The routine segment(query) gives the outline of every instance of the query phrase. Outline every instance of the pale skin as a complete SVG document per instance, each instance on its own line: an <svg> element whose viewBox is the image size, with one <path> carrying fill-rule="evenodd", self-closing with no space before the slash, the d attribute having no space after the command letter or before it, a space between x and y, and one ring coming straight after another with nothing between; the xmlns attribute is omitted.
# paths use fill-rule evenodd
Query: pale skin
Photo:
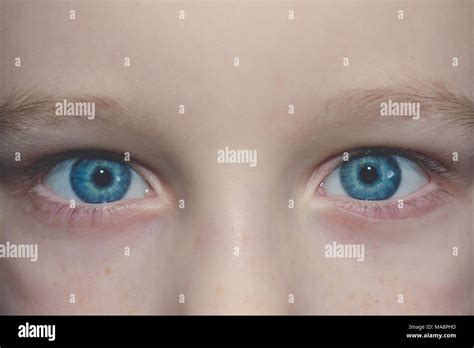
<svg viewBox="0 0 474 348"><path fill-rule="evenodd" d="M0 312L6 314L299 314L474 314L472 262L472 133L459 127L434 128L442 122L423 113L418 121L367 114L364 123L350 116L360 108L344 97L347 90L387 88L422 78L442 79L449 87L472 99L472 2L423 2L419 3L353 2L296 3L272 2L108 3L2 2L2 93L16 88L33 90L44 95L97 96L113 99L123 105L125 116L106 123L98 112L95 120L65 118L51 127L36 123L22 142L3 144L6 167L15 167L14 153L20 151L24 160L46 154L74 149L97 149L131 155L131 161L144 168L143 176L155 194L140 201L119 218L100 220L86 226L51 225L35 212L24 212L24 194L13 194L11 184L0 181L0 242L39 244L39 261L0 258ZM405 217L380 219L351 213L334 205L337 198L315 193L323 178L315 174L328 160L356 147L401 147L435 154L449 162L454 151L460 155L455 167L456 181L438 177L433 184L449 192L434 207L412 211ZM254 169L245 164L218 164L215 151L226 148L258 149L258 164ZM331 242L365 244L365 261L326 258L323 248ZM343 104L328 109L328 99ZM21 67L14 67L14 57L21 57ZM459 57L459 67L452 66L452 57ZM185 20L178 19L180 9L185 9ZM398 9L404 9L404 19L398 19ZM290 8L295 11L294 21L288 18ZM295 106L295 114L287 113L290 104ZM124 57L130 57L130 67L124 66ZM185 114L178 113L179 105L185 105ZM69 10L76 10L76 18L71 20ZM349 57L349 66L343 66L343 57Z"/></svg>

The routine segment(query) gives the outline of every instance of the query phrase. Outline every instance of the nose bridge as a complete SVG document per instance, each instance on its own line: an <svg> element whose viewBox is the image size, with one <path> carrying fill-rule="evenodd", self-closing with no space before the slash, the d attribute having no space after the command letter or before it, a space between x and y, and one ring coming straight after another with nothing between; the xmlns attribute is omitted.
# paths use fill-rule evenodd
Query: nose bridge
<svg viewBox="0 0 474 348"><path fill-rule="evenodd" d="M189 218L191 225L189 229L196 240L192 247L191 258L194 271L190 274L187 288L188 296L184 312L189 313L281 313L286 312L287 300L286 287L283 283L283 277L279 277L280 269L278 227L271 213L275 213L271 207L266 185L256 173L252 172L255 168L241 168L223 167L217 169L216 175L201 181L199 186L208 193L202 192L192 202L196 207Z"/></svg>

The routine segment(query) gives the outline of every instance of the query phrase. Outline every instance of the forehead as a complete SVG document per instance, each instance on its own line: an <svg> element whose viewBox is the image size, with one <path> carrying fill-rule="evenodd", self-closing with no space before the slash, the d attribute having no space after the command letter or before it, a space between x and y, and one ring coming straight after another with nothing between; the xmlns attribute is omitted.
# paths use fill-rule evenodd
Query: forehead
<svg viewBox="0 0 474 348"><path fill-rule="evenodd" d="M473 60L470 55L471 31L470 5L468 1L451 3L436 1L399 4L387 2L358 1L289 3L285 2L128 2L115 3L103 1L72 3L21 1L7 1L2 3L4 13L2 31L5 62L13 62L16 56L22 58L21 73L11 65L4 67L5 85L66 91L70 94L105 94L137 105L154 114L174 112L180 104L209 121L224 124L235 115L248 124L268 123L279 110L286 110L290 103L316 114L325 99L342 90L355 87L378 87L421 76L440 77L466 91L470 88L469 75L452 68L452 57L457 57L463 70Z"/></svg>
<svg viewBox="0 0 474 348"><path fill-rule="evenodd" d="M314 83L347 80L347 74L365 72L377 76L381 67L389 74L404 69L426 73L448 70L446 60L454 56L464 57L469 53L472 21L469 14L470 4L462 1L449 3L433 1L400 5L386 2L304 2L293 4L282 2L190 2L179 3L138 1L115 3L103 1L72 3L21 1L7 1L2 6L5 14L2 19L7 58L17 55L27 58L25 68L31 65L32 71L45 69L65 71L76 77L88 72L100 71L113 77L122 67L123 57L130 57L133 69L127 70L128 78L157 83L169 76L188 84L223 80L234 76L236 70L231 69L234 57L240 57L240 78L258 82L273 77L307 80L314 77ZM350 58L350 69L341 69L343 56ZM179 10L184 11L185 19L179 20ZM70 10L75 11L75 20L70 19ZM289 11L294 11L294 19L289 19ZM399 19L399 11L403 11L403 20ZM79 82L86 82L88 76L84 76Z"/></svg>

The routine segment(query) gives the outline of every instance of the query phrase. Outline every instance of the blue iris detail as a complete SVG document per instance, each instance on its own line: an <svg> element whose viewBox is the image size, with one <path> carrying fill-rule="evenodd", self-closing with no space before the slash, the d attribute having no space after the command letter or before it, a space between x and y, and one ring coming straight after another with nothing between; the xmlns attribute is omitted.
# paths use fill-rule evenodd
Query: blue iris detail
<svg viewBox="0 0 474 348"><path fill-rule="evenodd" d="M122 198L126 193L130 185L131 177L130 167L122 163L110 160L87 158L79 158L72 167L70 174L70 183L77 196L83 201L87 203L104 203L116 201Z"/></svg>
<svg viewBox="0 0 474 348"><path fill-rule="evenodd" d="M369 155L359 157L344 163L340 168L340 181L346 193L353 198L361 200L384 200L389 198L394 195L400 185L401 177L401 170L395 158L391 156L381 155Z"/></svg>

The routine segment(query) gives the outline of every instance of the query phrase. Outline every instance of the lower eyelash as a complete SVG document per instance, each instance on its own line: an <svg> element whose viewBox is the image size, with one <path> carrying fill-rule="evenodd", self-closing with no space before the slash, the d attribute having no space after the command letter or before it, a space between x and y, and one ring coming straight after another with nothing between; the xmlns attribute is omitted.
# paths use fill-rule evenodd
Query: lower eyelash
<svg viewBox="0 0 474 348"><path fill-rule="evenodd" d="M77 205L71 209L69 202L53 200L49 198L41 191L46 189L39 189L30 191L25 197L24 208L25 212L34 216L41 222L51 227L67 227L71 228L84 227L93 227L100 224L119 224L126 220L128 222L136 216L140 219L147 215L156 217L156 211L163 206L153 198L147 198L134 201L132 200L119 203Z"/></svg>
<svg viewBox="0 0 474 348"><path fill-rule="evenodd" d="M399 199L390 201L365 201L350 199L344 199L345 197L327 197L327 203L332 206L363 217L384 220L394 220L419 217L431 211L445 202L446 196L453 196L447 191L439 188L435 190L424 194L419 194L415 197L403 200L403 205L399 207Z"/></svg>

